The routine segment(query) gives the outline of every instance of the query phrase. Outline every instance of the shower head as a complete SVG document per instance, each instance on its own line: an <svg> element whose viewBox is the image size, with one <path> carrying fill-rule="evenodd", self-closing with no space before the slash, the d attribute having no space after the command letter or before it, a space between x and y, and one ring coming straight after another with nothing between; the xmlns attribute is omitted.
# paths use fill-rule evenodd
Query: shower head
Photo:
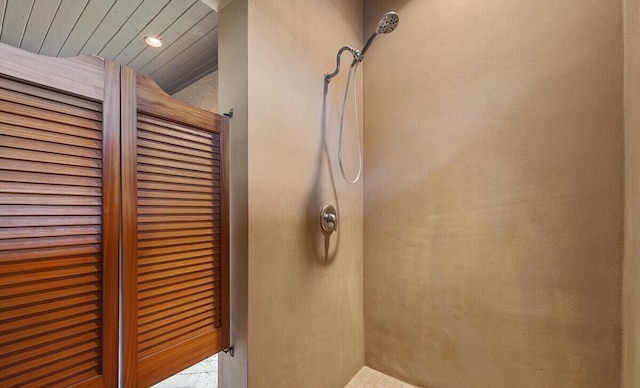
<svg viewBox="0 0 640 388"><path fill-rule="evenodd" d="M397 27L399 23L399 15L395 12L386 12L378 23L376 30L368 39L361 50L359 51L349 46L342 47L338 52L336 59L336 69L331 73L325 73L324 78L326 83L330 83L328 82L340 72L340 59L343 52L348 51L352 54L354 58L351 66L353 66L364 59L364 55L378 34L387 34L393 32Z"/></svg>
<svg viewBox="0 0 640 388"><path fill-rule="evenodd" d="M379 22L376 30L376 34L387 34L393 32L399 23L399 15L394 12L388 12L381 18Z"/></svg>
<svg viewBox="0 0 640 388"><path fill-rule="evenodd" d="M395 12L389 12L384 14L378 23L376 30L369 38L364 45L359 54L357 60L362 61L366 52L378 34L387 34L393 32L397 27L399 23L399 15Z"/></svg>

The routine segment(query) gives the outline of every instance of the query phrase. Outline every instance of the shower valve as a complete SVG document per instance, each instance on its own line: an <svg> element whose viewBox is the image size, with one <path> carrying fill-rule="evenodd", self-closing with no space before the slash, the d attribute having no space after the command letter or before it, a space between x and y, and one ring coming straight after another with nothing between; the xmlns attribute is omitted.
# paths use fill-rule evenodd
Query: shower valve
<svg viewBox="0 0 640 388"><path fill-rule="evenodd" d="M327 204L322 207L320 217L320 222L322 230L326 234L330 234L337 230L337 214L335 208L331 204Z"/></svg>

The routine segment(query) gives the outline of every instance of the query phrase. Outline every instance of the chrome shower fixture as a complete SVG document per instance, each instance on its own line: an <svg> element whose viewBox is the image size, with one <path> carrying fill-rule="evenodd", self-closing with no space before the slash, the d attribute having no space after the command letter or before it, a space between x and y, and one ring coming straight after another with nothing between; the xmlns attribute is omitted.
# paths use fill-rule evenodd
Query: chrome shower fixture
<svg viewBox="0 0 640 388"><path fill-rule="evenodd" d="M360 51L349 46L344 46L338 51L336 60L337 64L336 69L331 73L325 73L324 77L326 82L329 83L331 79L339 73L341 56L345 51L349 51L353 55L354 59L351 66L354 66L356 62L361 62L364 58L365 54L378 34L387 34L393 32L399 24L399 15L395 12L387 12L380 20L374 33L367 40Z"/></svg>

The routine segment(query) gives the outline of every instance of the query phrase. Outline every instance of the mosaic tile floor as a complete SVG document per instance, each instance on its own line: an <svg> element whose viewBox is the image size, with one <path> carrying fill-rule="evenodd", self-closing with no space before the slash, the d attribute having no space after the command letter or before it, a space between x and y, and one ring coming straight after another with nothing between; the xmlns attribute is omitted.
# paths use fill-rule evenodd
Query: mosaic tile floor
<svg viewBox="0 0 640 388"><path fill-rule="evenodd" d="M218 388L218 362L217 355L210 357L155 385L151 388ZM418 388L365 366L352 379L345 388Z"/></svg>
<svg viewBox="0 0 640 388"><path fill-rule="evenodd" d="M153 386L152 388L218 388L218 359L217 354L207 359L186 369L179 373Z"/></svg>
<svg viewBox="0 0 640 388"><path fill-rule="evenodd" d="M365 366L353 378L347 385L345 388L418 388L409 384L408 384Z"/></svg>

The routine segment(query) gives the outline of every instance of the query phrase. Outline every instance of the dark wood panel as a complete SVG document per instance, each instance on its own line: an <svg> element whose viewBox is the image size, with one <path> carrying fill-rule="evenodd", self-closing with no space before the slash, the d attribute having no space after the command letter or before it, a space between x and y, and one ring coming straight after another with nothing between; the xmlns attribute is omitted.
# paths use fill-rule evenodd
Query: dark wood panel
<svg viewBox="0 0 640 388"><path fill-rule="evenodd" d="M21 228L17 227L11 228L0 228L0 239L17 238L51 237L99 234L101 233L101 229L100 225L85 225L81 226L57 226L35 227ZM2 273L2 269L0 267L0 273ZM0 194L0 201L2 197Z"/></svg>
<svg viewBox="0 0 640 388"><path fill-rule="evenodd" d="M168 254L174 254L178 253L176 247L161 247L157 248L147 248L139 251L140 258ZM215 247L220 244L214 244L213 240L205 243L196 244L192 244L185 250L191 250L210 249Z"/></svg>
<svg viewBox="0 0 640 388"><path fill-rule="evenodd" d="M138 137L145 140L152 141L158 143L163 143L169 145L176 148L180 148L183 153L192 150L197 150L212 153L213 145L197 143L192 141L179 139L180 138L173 137L158 133L140 129L138 131Z"/></svg>
<svg viewBox="0 0 640 388"><path fill-rule="evenodd" d="M28 370L32 373L23 373L10 377L6 382L8 387L51 387L50 383L76 373L76 368L83 370L96 368L99 364L96 358L96 350L85 351L86 351L69 358L45 365L36 366L37 371L33 370ZM76 345L79 348L84 348L92 345L84 343ZM98 375L95 369L93 375Z"/></svg>
<svg viewBox="0 0 640 388"><path fill-rule="evenodd" d="M185 191L171 191L151 190L147 190L139 188L138 194L140 198L149 198L171 200L179 199L200 200L218 200L222 197L217 193L212 193L213 189L210 193L204 193Z"/></svg>
<svg viewBox="0 0 640 388"><path fill-rule="evenodd" d="M78 176L88 178L101 178L101 173L100 169L82 167L61 165L57 164L45 163L38 161L21 160L7 159L0 156L0 165L2 169L23 172L38 172L55 174L62 177L71 176Z"/></svg>
<svg viewBox="0 0 640 388"><path fill-rule="evenodd" d="M140 292L150 289L154 288L169 287L173 286L174 284L178 284L201 278L209 279L213 279L215 274L214 268L210 270L200 271L196 274L190 273L184 273L170 278L158 279L153 279L140 284L139 287Z"/></svg>
<svg viewBox="0 0 640 388"><path fill-rule="evenodd" d="M71 215L87 216L100 215L102 210L98 207L78 206L24 206L18 207L10 205L0 205L0 214L7 216L27 216L48 214L50 216L73 216Z"/></svg>
<svg viewBox="0 0 640 388"><path fill-rule="evenodd" d="M157 337L150 340L140 345L139 357L142 358L153 354L163 349L167 349L196 336L202 334L215 330L214 319L210 318L205 322L197 322Z"/></svg>
<svg viewBox="0 0 640 388"><path fill-rule="evenodd" d="M69 276L80 276L92 274L100 271L99 264L80 265L71 267L66 267L43 271L23 272L8 276L3 279L3 285L14 285L46 280L55 283L57 279ZM4 305L7 301L1 300L0 305ZM32 302L36 302L40 300L35 300Z"/></svg>
<svg viewBox="0 0 640 388"><path fill-rule="evenodd" d="M214 258L210 255L203 256L187 259L183 259L178 261L165 262L161 263L156 263L148 264L143 266L139 266L139 276L147 274L156 272L160 272L168 270L178 270L184 267L194 266L202 264L211 264L211 268L215 267L214 266ZM160 278L162 275L158 273L157 274Z"/></svg>
<svg viewBox="0 0 640 388"><path fill-rule="evenodd" d="M15 182L36 184L59 185L61 181L61 176L50 173L11 171L0 169L0 182ZM98 178L79 176L67 176L63 177L65 186L97 187L102 187L102 180Z"/></svg>
<svg viewBox="0 0 640 388"><path fill-rule="evenodd" d="M212 159L209 160L209 165L197 164L192 164L179 161L175 161L168 159L144 156L140 152L138 158L138 163L148 165L156 165L165 167L169 167L182 170L190 170L202 172L206 173L208 175L214 171L211 166L219 166L219 161Z"/></svg>
<svg viewBox="0 0 640 388"><path fill-rule="evenodd" d="M0 265L0 275L3 275L3 280L5 276L14 273L33 271L41 271L54 269L61 270L60 268L67 267L83 266L88 264L97 265L101 262L101 255L80 255L82 256L70 257L65 257L41 260L6 262ZM8 284L3 281L3 284Z"/></svg>
<svg viewBox="0 0 640 388"><path fill-rule="evenodd" d="M180 177L186 177L197 178L200 180L215 180L220 178L218 174L213 173L209 172L196 172L196 171L174 168L159 166L155 165L139 164L138 169L139 172L159 174ZM0 153L2 150L0 147Z"/></svg>
<svg viewBox="0 0 640 388"><path fill-rule="evenodd" d="M17 196L13 194L0 194L0 202L9 205L36 205L40 204L57 205L84 206L101 206L101 197L87 197L77 196L73 197L53 195L36 195L24 194Z"/></svg>
<svg viewBox="0 0 640 388"><path fill-rule="evenodd" d="M57 331L69 327L71 327L100 319L101 317L93 305L91 311L84 313L77 314L76 310L69 310L68 312L73 315L68 315L56 320L46 322L46 325L39 325L28 327L21 327L20 330L15 330L10 332L6 331L4 334L0 334L0 343L4 343L14 341L21 341L29 337L41 335L51 331Z"/></svg>
<svg viewBox="0 0 640 388"><path fill-rule="evenodd" d="M21 150L26 150L63 155L66 157L79 158L101 159L101 152L98 150L59 144L37 140L32 140L8 136L0 135L0 143L5 147ZM5 154L4 157L12 157ZM30 157L25 160L32 160ZM26 158L18 158L22 160Z"/></svg>
<svg viewBox="0 0 640 388"><path fill-rule="evenodd" d="M197 316L200 314L213 315L214 306L212 305L204 304L206 305L194 306L188 310L178 313L164 315L164 318L147 324L141 324L139 330L139 335L142 335L158 329L165 330L170 329L170 325L174 325L181 321L189 319L190 317ZM142 340L145 337L141 337Z"/></svg>
<svg viewBox="0 0 640 388"><path fill-rule="evenodd" d="M200 149L209 153L214 145L219 146L219 139L204 131L199 131L183 126L167 123L163 124L157 119L154 124L139 119L138 124L139 136L147 139L146 133L158 135L157 139L164 139L160 141L170 144L176 144L188 148L193 148Z"/></svg>
<svg viewBox="0 0 640 388"><path fill-rule="evenodd" d="M72 127L78 127L84 129L99 131L101 130L101 123L97 121L49 111L35 107L31 107L11 102L4 101L0 106L0 112L10 113L20 117L36 119L45 119L49 122L61 124L65 124ZM9 120L3 120L4 123L14 124L14 122ZM36 120L36 122L42 122L42 120ZM19 121L16 125L20 125ZM23 125L26 125L26 121Z"/></svg>
<svg viewBox="0 0 640 388"><path fill-rule="evenodd" d="M179 147L173 144L160 142L159 141L145 140L144 138L140 138L137 142L140 147L148 149L155 150L164 151L181 155L194 156L201 158L210 158L210 153L214 150L208 151L201 151L196 149L183 147Z"/></svg>
<svg viewBox="0 0 640 388"><path fill-rule="evenodd" d="M88 137L84 137L62 133L50 132L42 130L33 130L38 128L23 127L7 124L0 123L0 134L7 135L2 138L8 140L8 136L24 139L34 139L46 142L74 146L79 148L72 148L76 150L81 150L85 147L90 149L82 152L92 152L91 149L99 150L101 147L101 141ZM77 134L83 134L89 131L83 129L79 131L68 130L65 132L73 132ZM94 154L90 154L86 157L93 157Z"/></svg>
<svg viewBox="0 0 640 388"><path fill-rule="evenodd" d="M44 131L56 134L62 134L100 141L102 137L100 123L78 120L70 123L63 120L65 116L56 116L52 114L44 116L40 115L36 112L29 116L15 114L16 112L3 104L0 107L0 123L13 126L28 128L34 130ZM59 122L51 121L57 117ZM39 136L46 136L45 132Z"/></svg>
<svg viewBox="0 0 640 388"><path fill-rule="evenodd" d="M219 330L203 330L200 334L192 333L192 337L186 340L172 345L162 352L151 353L145 356L141 357L139 368L140 374L139 381L141 386L149 386L162 380L161 376L166 375L170 376L200 361L224 348L228 342L227 338L223 337L223 331ZM180 354L183 356L176 360L175 354Z"/></svg>
<svg viewBox="0 0 640 388"><path fill-rule="evenodd" d="M100 328L98 320L86 323L61 330L50 332L44 335L32 337L26 340L4 344L2 349L4 354L10 354L14 352L19 352L32 347L39 346L43 347L49 343L53 343L89 331L96 333ZM5 358L0 358L0 368L6 367ZM56 344L55 348L61 348L60 344ZM47 353L46 351L42 351L41 354Z"/></svg>
<svg viewBox="0 0 640 388"><path fill-rule="evenodd" d="M140 229L138 235L140 240L155 239L161 239L178 237L187 236L212 235L216 233L220 233L220 228L216 228L211 224L207 224L205 228L197 229L168 230L149 232L141 232Z"/></svg>
<svg viewBox="0 0 640 388"><path fill-rule="evenodd" d="M153 214L147 215L139 214L139 223L154 223L158 222L171 223L187 222L204 221L217 221L221 219L220 214L212 213L207 214L184 215L168 214Z"/></svg>
<svg viewBox="0 0 640 388"><path fill-rule="evenodd" d="M53 248L71 246L86 245L99 244L101 241L101 236L97 235L80 235L76 236L66 236L46 238L26 238L14 239L0 240L0 251L22 250L44 248Z"/></svg>
<svg viewBox="0 0 640 388"><path fill-rule="evenodd" d="M211 166L214 164L212 159L199 157L172 152L160 150L152 148L138 147L138 155L153 157L170 161L175 162L182 162L184 166L188 166L192 164L198 166Z"/></svg>
<svg viewBox="0 0 640 388"><path fill-rule="evenodd" d="M0 263L22 260L23 261L54 258L95 254L100 252L100 245L88 245L84 246L61 247L46 249L32 249L20 251L16 251L0 252Z"/></svg>
<svg viewBox="0 0 640 388"><path fill-rule="evenodd" d="M27 306L23 308L15 309L7 311L0 309L0 321L5 321L10 322L19 318L19 316L23 316L42 313L58 309L69 308L73 308L79 305L83 305L87 303L100 302L100 296L96 293L91 293L89 294L76 295L68 299L62 300L51 301L45 304L38 304Z"/></svg>
<svg viewBox="0 0 640 388"><path fill-rule="evenodd" d="M143 172L139 172L139 181L141 189L168 190L174 191L197 192L215 192L215 187L219 187L220 183L217 181L189 178L182 176L176 176L157 174L150 174Z"/></svg>
<svg viewBox="0 0 640 388"><path fill-rule="evenodd" d="M8 283L13 283L12 287L3 289L0 293L6 299L3 303L3 307L7 308L23 304L33 300L33 295L24 295L39 292L44 294L38 297L38 302L57 298L61 295L66 296L69 292L61 289L73 288L76 293L98 291L102 288L99 283L101 279L100 273L94 271L93 273L70 275L73 277L64 278L60 279L40 281L25 280L26 276L23 274L6 277L9 279Z"/></svg>
<svg viewBox="0 0 640 388"><path fill-rule="evenodd" d="M0 88L2 88L41 98L91 110L98 112L102 112L102 104L85 99L72 96L68 94L57 92L53 90L42 88L32 85L0 77Z"/></svg>
<svg viewBox="0 0 640 388"><path fill-rule="evenodd" d="M214 201L210 199L206 200L187 199L181 198L170 199L162 198L146 198L141 196L138 201L139 206L147 207L148 206L165 207L163 206L172 207L204 208L214 207L216 202L219 203L219 201Z"/></svg>
<svg viewBox="0 0 640 388"><path fill-rule="evenodd" d="M61 216L53 217L38 215L40 216L20 217L13 217L5 216L0 219L0 228L11 228L34 227L72 226L77 225L100 225L101 221L101 217L99 215L93 216Z"/></svg>
<svg viewBox="0 0 640 388"><path fill-rule="evenodd" d="M69 196L73 197L78 196L100 197L102 192L101 187L72 186L62 185L67 182L62 178L58 177L58 182L55 184L46 184L26 182L10 182L0 181L0 193L29 194L52 195Z"/></svg>
<svg viewBox="0 0 640 388"><path fill-rule="evenodd" d="M220 212L219 205L220 207L220 201L212 201L213 208L209 207L192 207L188 208L174 207L164 207L147 206L138 208L139 215L161 214L168 215L168 214L175 215L185 215L190 214L197 215L205 213L213 213L215 214Z"/></svg>
<svg viewBox="0 0 640 388"><path fill-rule="evenodd" d="M212 306L220 302L215 302L213 293L203 293L203 297L197 299L193 299L187 304L172 306L167 309L160 308L159 305L155 305L153 309L148 309L145 313L140 315L139 320L139 325L145 325L150 324L156 321L164 319L170 316L175 315L195 309L204 306Z"/></svg>
<svg viewBox="0 0 640 388"><path fill-rule="evenodd" d="M155 118L151 116L143 114L138 114L138 124L143 123L167 129L177 130L176 131L198 136L213 140L214 139L219 139L219 135L214 132L204 130L193 127L183 124L175 124L166 120L160 119ZM214 119L213 125L220 125L221 123L220 118L216 116Z"/></svg>
<svg viewBox="0 0 640 388"><path fill-rule="evenodd" d="M59 154L49 153L45 151L42 152L11 148L0 146L0 154L4 158L12 159L16 160L33 161L66 165L90 168L101 168L101 161L98 159L94 159L74 156L67 154Z"/></svg>
<svg viewBox="0 0 640 388"><path fill-rule="evenodd" d="M208 308L201 312L188 315L181 320L163 324L158 324L156 328L142 327L138 334L140 343L140 347L142 351L148 346L152 346L167 338L171 338L179 335L183 330L186 332L196 325L214 327L215 319L213 315L213 308ZM184 329L185 327L189 327L189 329Z"/></svg>
<svg viewBox="0 0 640 388"><path fill-rule="evenodd" d="M164 231L181 230L187 230L203 228L214 228L220 226L220 221L208 221L200 222L192 221L186 224L178 222L157 223L138 223L138 232L155 231L160 230Z"/></svg>
<svg viewBox="0 0 640 388"><path fill-rule="evenodd" d="M91 56L85 56L70 58L52 58L33 54L5 44L0 43L0 50L3 54L0 58L0 67L2 74L14 79L23 80L31 84L43 85L48 89L57 90L87 98L96 101L102 101L104 96L104 78L105 74L104 61L99 58Z"/></svg>
<svg viewBox="0 0 640 388"><path fill-rule="evenodd" d="M181 246L180 248L176 249L177 251L187 249L191 244L204 243L211 241L215 243L216 239L210 235L204 235L206 236L182 237L177 237L161 239L149 240L140 240L138 243L138 247L140 250L148 248L154 248L168 246ZM1 244L0 247L1 250Z"/></svg>
<svg viewBox="0 0 640 388"><path fill-rule="evenodd" d="M0 87L0 101L11 102L30 107L38 108L50 111L102 122L102 115L100 111L86 109L54 100L45 99L37 96L24 94L10 90L4 89Z"/></svg>
<svg viewBox="0 0 640 388"><path fill-rule="evenodd" d="M80 304L66 308L53 309L40 314L16 318L15 319L1 323L5 332L15 331L18 329L28 330L30 327L35 326L47 327L50 322L55 322L77 314L84 314L99 310L99 302L97 301L87 303Z"/></svg>
<svg viewBox="0 0 640 388"><path fill-rule="evenodd" d="M157 272L153 272L149 273L139 274L139 279L140 283L144 283L148 281L152 281L160 279L174 277L178 275L183 275L189 273L194 273L208 271L217 267L213 262L207 262L209 263L195 265L188 267L179 267L174 269Z"/></svg>

